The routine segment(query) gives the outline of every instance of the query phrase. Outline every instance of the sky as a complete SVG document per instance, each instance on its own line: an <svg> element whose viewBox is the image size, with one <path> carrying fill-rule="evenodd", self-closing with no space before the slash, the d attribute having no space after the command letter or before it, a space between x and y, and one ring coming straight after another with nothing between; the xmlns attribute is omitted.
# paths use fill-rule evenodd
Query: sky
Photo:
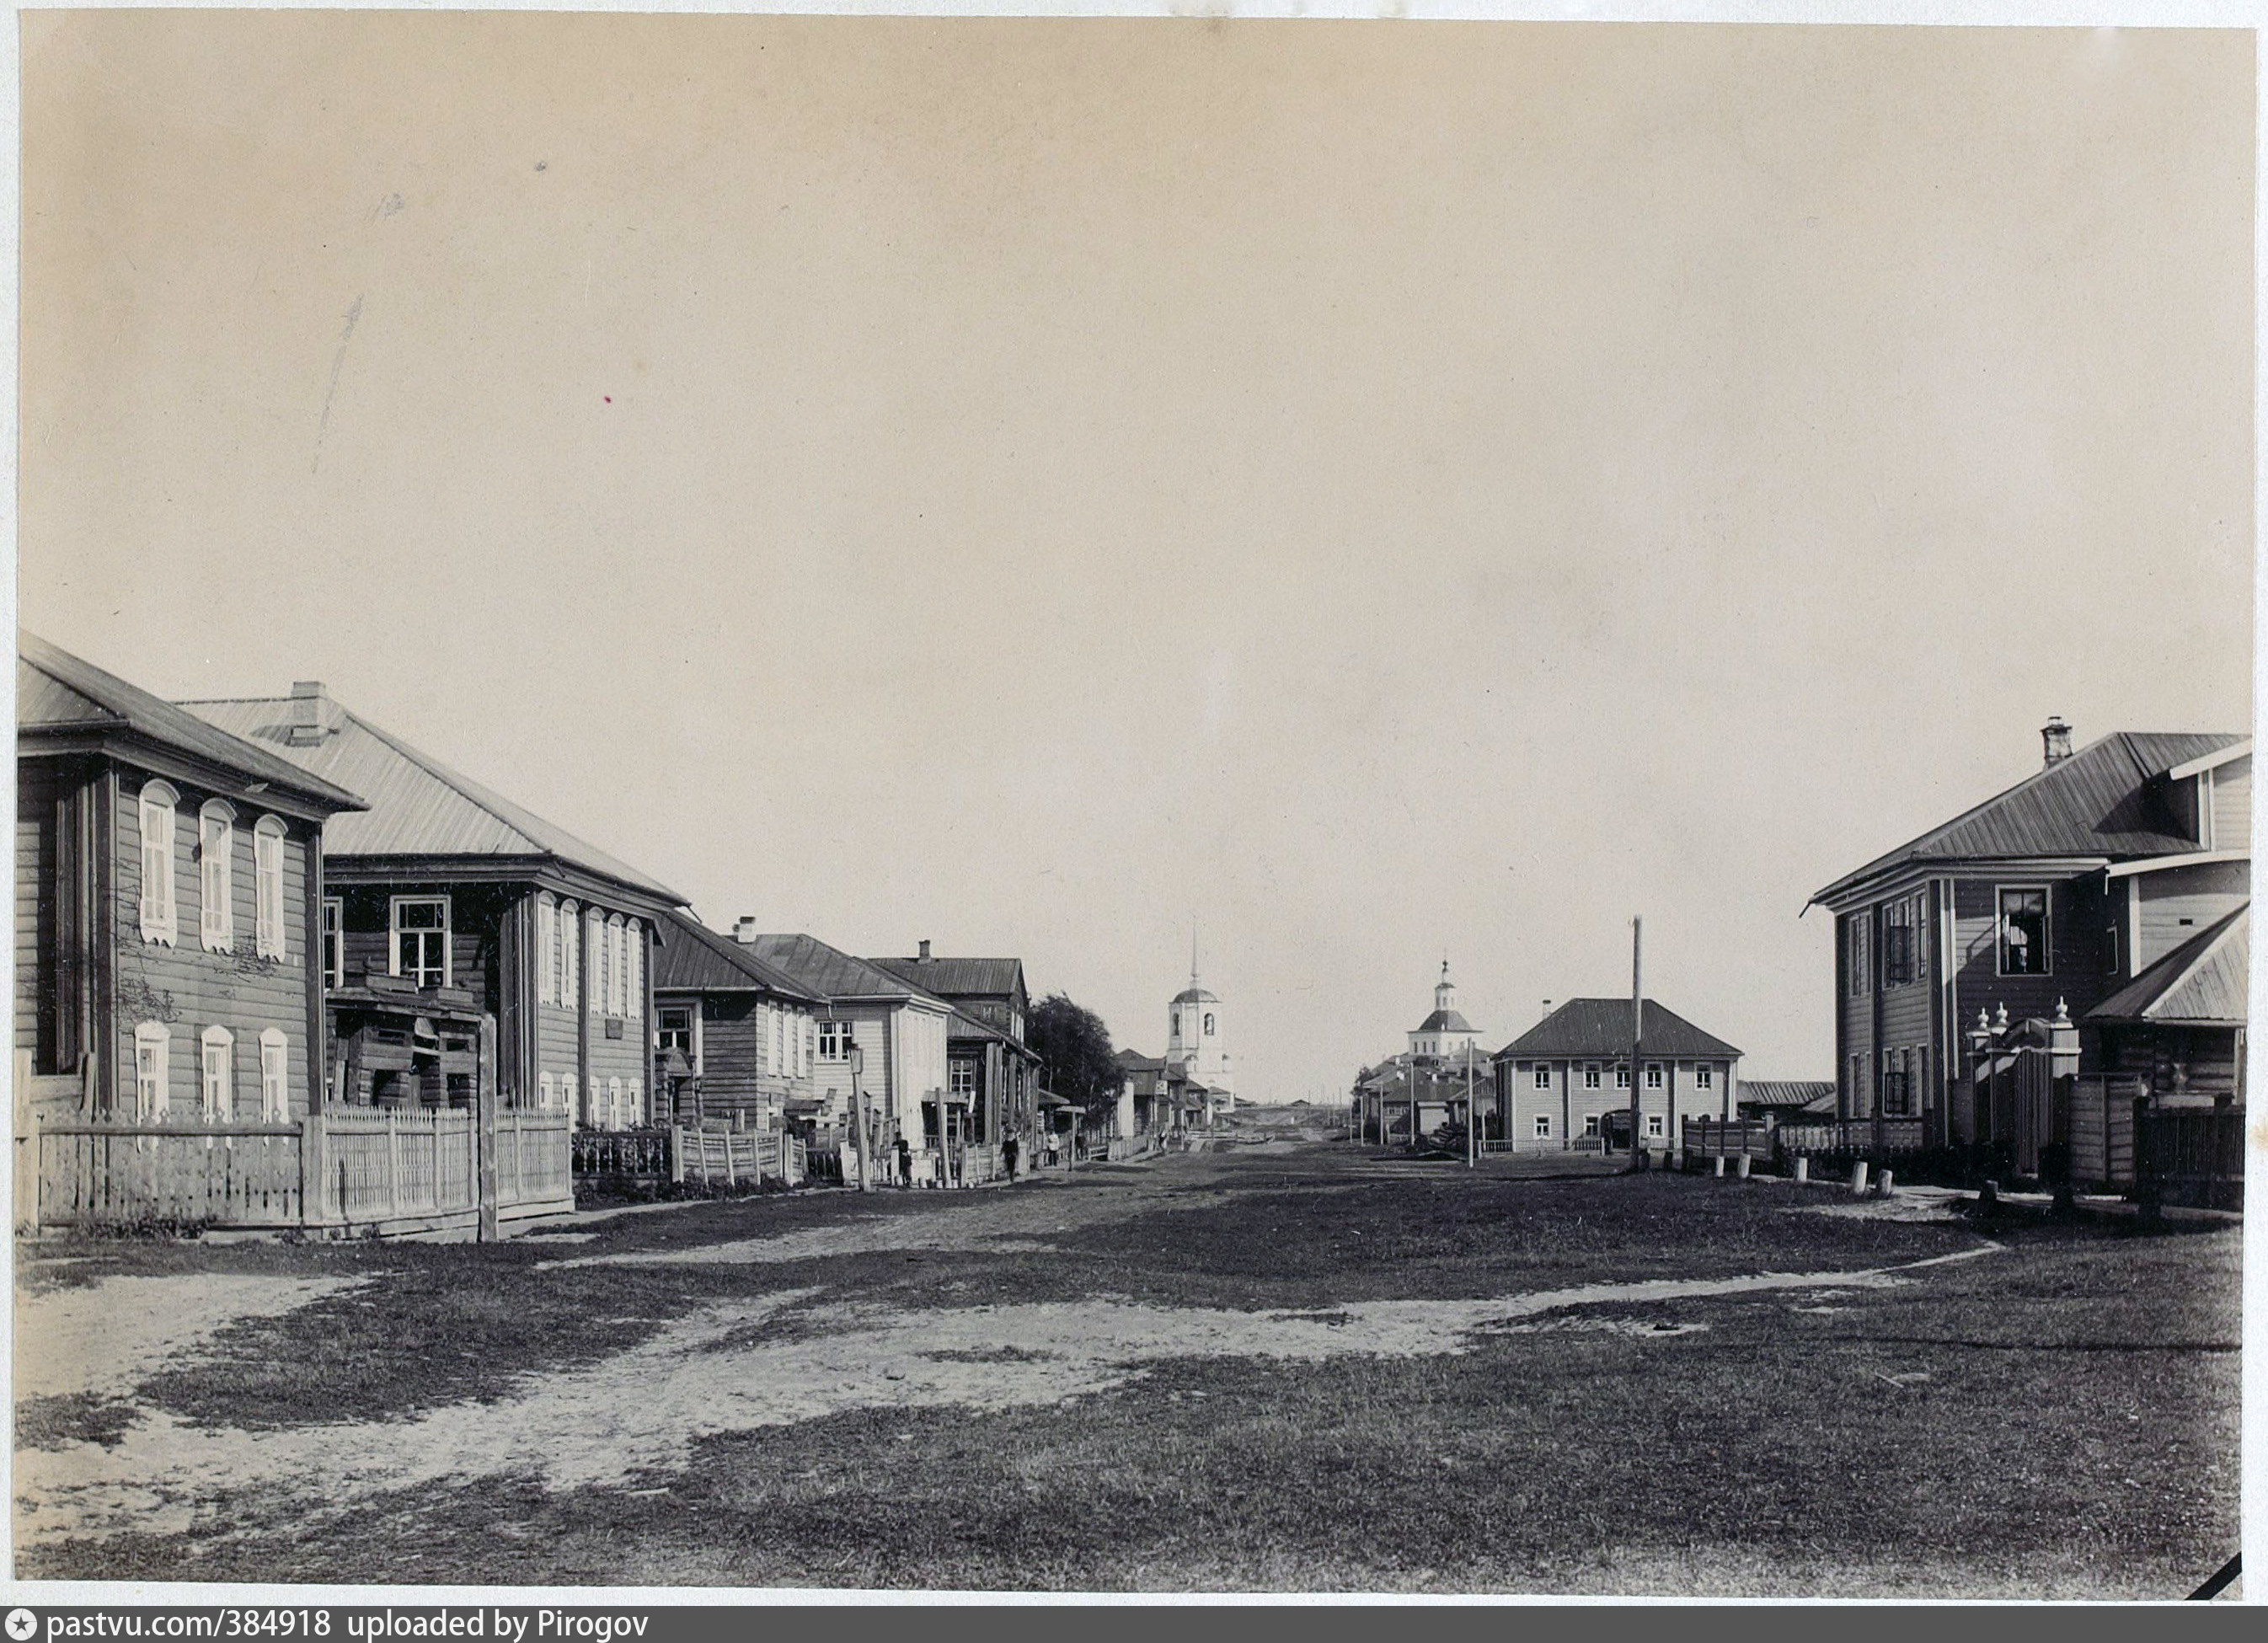
<svg viewBox="0 0 2268 1643"><path fill-rule="evenodd" d="M1247 1097L1317 1099L1404 1043L1445 959L1488 1043L1524 1031L1547 1000L1627 991L1631 916L1644 916L1648 993L1746 1051L1745 1077L1832 1076L1830 930L1812 890L2038 767L2038 729L2245 730L2251 665L2253 44L2238 33L106 11L24 15L19 603L26 627L169 697L281 693L298 678L674 886L719 928L743 914L864 954L1009 954L1153 1055L1196 942Z"/></svg>

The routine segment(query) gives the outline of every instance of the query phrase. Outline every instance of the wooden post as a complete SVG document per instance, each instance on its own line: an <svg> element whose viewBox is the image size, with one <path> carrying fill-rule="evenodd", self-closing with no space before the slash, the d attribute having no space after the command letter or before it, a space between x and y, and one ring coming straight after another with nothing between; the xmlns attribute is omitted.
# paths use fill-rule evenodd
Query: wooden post
<svg viewBox="0 0 2268 1643"><path fill-rule="evenodd" d="M685 1177L685 1131L680 1126L674 1124L667 1129L669 1153L670 1178L673 1184L681 1184Z"/></svg>
<svg viewBox="0 0 2268 1643"><path fill-rule="evenodd" d="M495 1014L483 1013L479 1028L475 1089L476 1094L474 1136L475 1174L475 1185L477 1215L476 1238L484 1242L499 1239L499 1185L497 1153L499 1101L497 1060L498 1050L497 1023Z"/></svg>
<svg viewBox="0 0 2268 1643"><path fill-rule="evenodd" d="M1793 1183L1799 1185L1808 1184L1808 1155L1798 1153L1793 1158Z"/></svg>
<svg viewBox="0 0 2268 1643"><path fill-rule="evenodd" d="M37 1112L30 1094L33 1059L31 1050L18 1049L14 1057L13 1194L15 1230L35 1234L39 1224L39 1138Z"/></svg>
<svg viewBox="0 0 2268 1643"><path fill-rule="evenodd" d="M300 1225L306 1228L328 1224L331 1218L328 1200L328 1142L325 1114L318 1109L310 1111L302 1120L300 1144Z"/></svg>
<svg viewBox="0 0 2268 1643"><path fill-rule="evenodd" d="M1641 959L1642 919L1638 916L1632 917L1632 956L1633 961L1631 1039L1629 1065L1631 1170L1639 1170L1645 1167L1641 1139L1641 1064L1643 999Z"/></svg>

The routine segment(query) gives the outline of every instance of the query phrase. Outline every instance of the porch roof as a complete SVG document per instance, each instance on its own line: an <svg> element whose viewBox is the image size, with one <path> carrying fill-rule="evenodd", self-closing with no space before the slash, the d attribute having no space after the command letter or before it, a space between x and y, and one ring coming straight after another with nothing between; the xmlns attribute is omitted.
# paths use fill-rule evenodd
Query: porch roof
<svg viewBox="0 0 2268 1643"><path fill-rule="evenodd" d="M2248 1018L2249 902L2175 948L2088 1013L2088 1022L2242 1027Z"/></svg>

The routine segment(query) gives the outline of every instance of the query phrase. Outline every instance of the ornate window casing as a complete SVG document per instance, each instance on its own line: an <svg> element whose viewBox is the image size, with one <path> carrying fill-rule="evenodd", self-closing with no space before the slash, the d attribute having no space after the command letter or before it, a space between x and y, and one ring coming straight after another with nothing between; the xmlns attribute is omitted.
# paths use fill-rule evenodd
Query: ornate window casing
<svg viewBox="0 0 2268 1643"><path fill-rule="evenodd" d="M283 1123L289 1119L289 1050L287 1036L280 1029L270 1028L262 1030L259 1036L261 1065L261 1120L267 1123Z"/></svg>
<svg viewBox="0 0 2268 1643"><path fill-rule="evenodd" d="M200 808L199 852L201 897L201 938L205 950L225 953L232 950L233 912L232 909L234 809L220 799L211 799Z"/></svg>
<svg viewBox="0 0 2268 1643"><path fill-rule="evenodd" d="M274 814L263 814L254 826L255 906L255 952L259 957L281 961L287 957L287 929L284 861L286 841L285 823Z"/></svg>
<svg viewBox="0 0 2268 1643"><path fill-rule="evenodd" d="M147 1021L137 1024L134 1030L136 1050L135 1076L136 1101L135 1117L143 1122L159 1122L166 1116L170 1104L170 1029L163 1023Z"/></svg>
<svg viewBox="0 0 2268 1643"><path fill-rule="evenodd" d="M233 1117L234 1037L228 1028L216 1025L206 1028L201 1035L201 1087L202 1116L207 1123L225 1123Z"/></svg>
<svg viewBox="0 0 2268 1643"><path fill-rule="evenodd" d="M161 780L151 780L142 787L137 806L140 830L141 892L139 902L140 932L144 939L172 946L177 939L174 854L179 796L175 789Z"/></svg>

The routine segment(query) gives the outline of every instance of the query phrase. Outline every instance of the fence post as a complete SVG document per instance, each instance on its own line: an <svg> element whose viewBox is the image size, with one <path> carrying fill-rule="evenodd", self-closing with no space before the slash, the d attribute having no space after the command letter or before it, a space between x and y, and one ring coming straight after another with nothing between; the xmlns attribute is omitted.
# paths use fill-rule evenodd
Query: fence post
<svg viewBox="0 0 2268 1643"><path fill-rule="evenodd" d="M327 1130L324 1114L318 1109L310 1110L302 1121L300 1141L300 1223L303 1227L320 1226L328 1222Z"/></svg>
<svg viewBox="0 0 2268 1643"><path fill-rule="evenodd" d="M499 1103L497 1077L497 1023L494 1014L483 1013L480 1024L475 1114L473 1139L475 1147L475 1190L477 1210L477 1240L492 1242L499 1237L499 1184L496 1154Z"/></svg>
<svg viewBox="0 0 2268 1643"><path fill-rule="evenodd" d="M1798 1153L1793 1158L1793 1180L1795 1184L1800 1185L1808 1183L1808 1154Z"/></svg>
<svg viewBox="0 0 2268 1643"><path fill-rule="evenodd" d="M31 1050L18 1050L14 1057L13 1139L14 1159L12 1181L15 1230L35 1234L39 1224L40 1144L36 1109L29 1094L33 1058Z"/></svg>
<svg viewBox="0 0 2268 1643"><path fill-rule="evenodd" d="M673 1124L667 1131L670 1153L670 1176L673 1184L681 1184L685 1177L684 1140L685 1132L681 1126Z"/></svg>

